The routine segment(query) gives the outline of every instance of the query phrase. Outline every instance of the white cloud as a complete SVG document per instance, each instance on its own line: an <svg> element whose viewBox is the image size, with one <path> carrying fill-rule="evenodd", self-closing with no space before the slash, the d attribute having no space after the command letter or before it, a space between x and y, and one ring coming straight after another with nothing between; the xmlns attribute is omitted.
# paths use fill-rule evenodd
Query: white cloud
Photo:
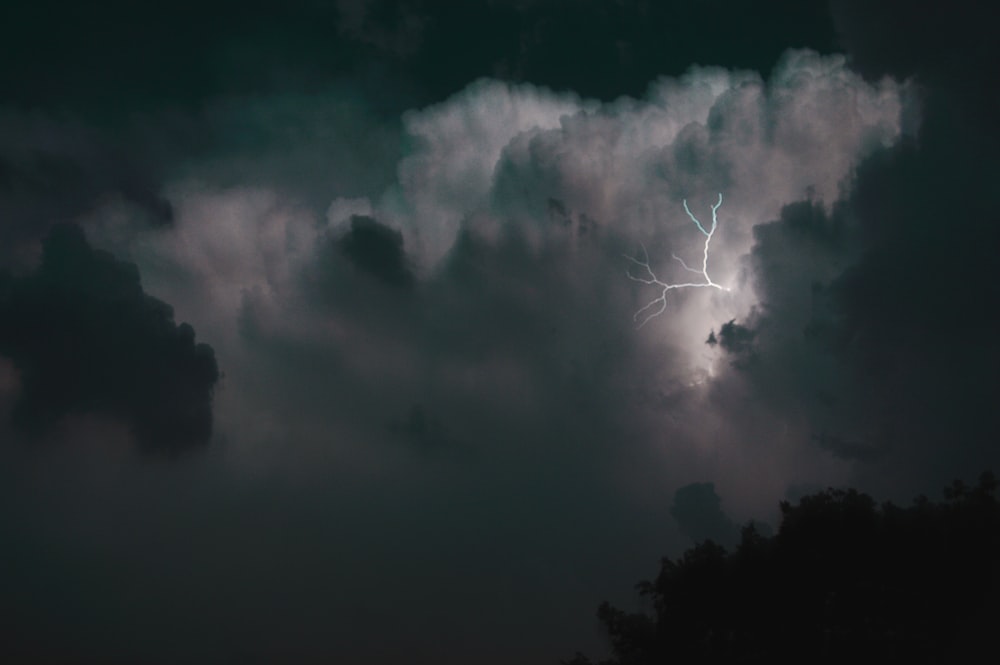
<svg viewBox="0 0 1000 665"><path fill-rule="evenodd" d="M558 127L561 118L595 106L567 93L560 95L528 85L514 86L496 81L480 80L445 102L420 110L407 113L404 117L405 129L415 149L399 163L399 190L388 193L379 211L403 227L410 248L415 249L424 265L435 266L453 245L463 219L487 205L492 188L494 172L504 148L515 138L525 132Z"/></svg>
<svg viewBox="0 0 1000 665"><path fill-rule="evenodd" d="M727 235L723 241L727 255L743 255L749 250L751 226L777 216L783 204L804 198L808 191L828 204L838 198L854 164L871 149L892 142L900 131L901 86L889 80L871 85L846 68L843 56L820 56L807 50L788 52L767 82L754 72L730 72L716 68L695 68L682 78L657 80L642 100L624 99L605 105L535 88L481 80L443 103L407 115L405 125L414 149L399 164L399 188L386 195L377 212L404 228L410 250L416 252L424 266L434 268L452 246L464 219L488 211L513 223L546 224L546 202L552 197L627 236L676 235L685 221L676 214L682 198L709 203L722 190L726 198Z"/></svg>

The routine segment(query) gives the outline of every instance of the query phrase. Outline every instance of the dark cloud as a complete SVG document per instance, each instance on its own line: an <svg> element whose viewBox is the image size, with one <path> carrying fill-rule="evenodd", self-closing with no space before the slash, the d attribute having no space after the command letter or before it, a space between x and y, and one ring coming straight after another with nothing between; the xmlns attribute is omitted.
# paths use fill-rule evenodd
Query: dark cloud
<svg viewBox="0 0 1000 665"><path fill-rule="evenodd" d="M195 332L189 324L174 325L172 307L143 293L137 268L102 251L91 248L78 225L56 226L45 241L40 265L34 273L23 277L4 276L0 282L0 353L10 359L19 374L19 392L12 416L13 426L32 435L43 433L68 414L96 413L125 421L143 449L172 452L206 444L212 432L212 396L219 374L212 348L204 344L195 344Z"/></svg>
<svg viewBox="0 0 1000 665"><path fill-rule="evenodd" d="M1000 366L1000 329L997 318L986 313L1000 298L992 248L1000 243L1000 202L988 195L998 175L994 165L1000 149L1000 135L994 118L1000 110L1000 99L988 63L998 60L998 41L990 36L990 10L980 2L931 3L925 11L911 12L900 2L885 3L875 13L860 12L861 3L845 0L832 3L837 27L857 66L873 76L888 73L914 76L923 88L920 127L913 139L872 156L858 171L849 205L863 234L864 254L831 286L842 315L842 333L850 338L849 358L861 381L878 386L879 405L899 423L900 446L928 461L922 474L927 484L940 484L953 477L973 475L1000 462L994 442L1000 437L1000 423L988 397ZM905 14L907 30L891 30Z"/></svg>
<svg viewBox="0 0 1000 665"><path fill-rule="evenodd" d="M989 69L983 67L990 55L995 55L997 47L990 25L992 14L989 7L976 0L957 0L953 2L926 2L918 13L913 11L912 5L902 0L890 0L875 7L860 0L831 0L830 6L838 40L851 56L853 66L866 75L873 77L889 74L899 77L919 74L937 86L950 84L976 96L991 95L996 99L996 92L987 90L973 91Z"/></svg>
<svg viewBox="0 0 1000 665"><path fill-rule="evenodd" d="M349 231L336 241L337 248L359 269L394 287L405 288L413 286L414 276L407 264L407 259L403 246L403 236L399 231L379 223L371 217L355 215L351 217Z"/></svg>
<svg viewBox="0 0 1000 665"><path fill-rule="evenodd" d="M404 419L392 423L391 430L405 439L419 454L435 454L443 452L453 451L461 447L462 443L453 438L442 421L419 404L414 404Z"/></svg>
<svg viewBox="0 0 1000 665"><path fill-rule="evenodd" d="M739 540L739 528L725 513L721 507L721 499L716 493L714 484L710 482L697 482L681 487L676 490L670 512L671 516L675 519L681 532L695 542L709 540L729 548Z"/></svg>
<svg viewBox="0 0 1000 665"><path fill-rule="evenodd" d="M863 291L852 293L856 273L867 260L865 232L858 217L854 197L833 206L831 213L814 200L784 206L780 219L754 227L755 244L749 259L760 301L746 321L722 324L719 334L711 333L708 342L723 349L731 360L729 378L750 381L754 403L784 417L805 419L810 429L809 441L838 458L876 467L891 463L893 452L904 455L935 446L947 419L940 419L933 433L911 429L906 396L921 390L937 393L934 382L948 377L930 374L917 381L900 367L917 368L935 353L947 353L947 336L934 335L932 325L915 321L913 329L935 337L942 349L929 348L904 359L907 322L898 310L888 315L893 324L879 337L863 330L878 323L881 307L875 307L865 322L856 308L876 297L881 287L880 278L865 279ZM908 287L901 283L883 306L896 309L910 297ZM921 428L933 421L938 408L927 402ZM934 470L910 464L907 473L930 474ZM907 277L917 289L922 276L915 270ZM939 406L950 399L939 395ZM900 265L893 262L891 270L900 270ZM965 373L963 367L950 370Z"/></svg>
<svg viewBox="0 0 1000 665"><path fill-rule="evenodd" d="M720 328L718 336L712 330L707 340L708 345L720 345L723 350L733 354L748 354L752 349L752 345L756 332L745 326L739 324L733 319L723 324Z"/></svg>
<svg viewBox="0 0 1000 665"><path fill-rule="evenodd" d="M813 435L813 440L821 447L829 451L836 457L848 460L855 460L863 462L872 462L885 455L887 451L883 448L876 447L861 441L853 440L840 436L822 433Z"/></svg>
<svg viewBox="0 0 1000 665"><path fill-rule="evenodd" d="M169 225L173 219L173 207L160 193L161 168L152 145L142 136L128 130L112 131L57 114L31 113L0 108L0 213L5 221L0 230L0 259L8 259L26 246L36 243L53 224L73 220L93 211L112 199L118 199L130 206L133 215L154 227Z"/></svg>
<svg viewBox="0 0 1000 665"><path fill-rule="evenodd" d="M887 3L870 13L863 4L845 0L832 3L837 25L855 67L874 79L886 74L914 77L917 103L903 113L921 116L897 145L880 148L859 164L840 201L827 208L809 200L785 207L780 220L755 227L751 262L761 300L756 312L738 324L754 332L755 363L738 370L758 387L758 394L779 412L796 413L811 420L813 442L838 457L858 461L857 474L875 483L894 483L912 493L998 464L994 442L1000 435L1000 425L989 402L992 380L1000 370L1000 328L985 310L1000 300L1000 287L994 277L992 250L1000 241L1000 207L990 195L1000 137L988 109L1000 109L992 80L981 63L996 59L996 40L986 39L981 27L989 23L976 3L934 4L925 12L912 13L900 3ZM907 30L893 29L905 17Z"/></svg>
<svg viewBox="0 0 1000 665"><path fill-rule="evenodd" d="M779 220L755 226L753 230L754 242L748 262L760 301L744 322L731 320L721 325L718 333L710 332L707 342L724 350L732 361L731 370L752 382L754 399L779 413L796 412L841 421L832 415L831 404L849 401L854 389L842 365L835 360L835 351L850 343L843 336L839 311L829 291L829 285L839 277L859 250L851 249L844 205L835 205L830 214L819 201L804 201L783 206Z"/></svg>

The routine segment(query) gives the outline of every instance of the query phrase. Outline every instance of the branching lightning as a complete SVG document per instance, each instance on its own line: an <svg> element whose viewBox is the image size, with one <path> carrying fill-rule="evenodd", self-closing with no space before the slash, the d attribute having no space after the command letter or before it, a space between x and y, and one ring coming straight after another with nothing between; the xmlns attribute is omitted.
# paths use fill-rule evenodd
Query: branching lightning
<svg viewBox="0 0 1000 665"><path fill-rule="evenodd" d="M634 321L638 321L642 315L659 304L659 308L643 318L638 327L640 328L651 319L663 313L666 307L666 297L668 292L675 289L710 287L723 291L729 291L729 288L721 286L712 280L708 273L709 245L718 225L717 218L717 211L722 203L722 195L720 192L718 202L711 207L712 213L712 222L710 230L706 230L699 220L692 214L685 199L683 203L684 210L700 231L705 237L702 266L701 270L694 269L687 265L684 260L672 253L672 258L680 263L686 271L700 275L704 278L705 282L694 282L671 284L660 280L651 268L645 246L641 244L643 252L643 261L631 256L625 255L628 260L645 270L649 277L637 277L631 273L631 268L626 270L626 275L632 280L645 284L659 286L662 290L660 296L637 311L634 316Z"/></svg>

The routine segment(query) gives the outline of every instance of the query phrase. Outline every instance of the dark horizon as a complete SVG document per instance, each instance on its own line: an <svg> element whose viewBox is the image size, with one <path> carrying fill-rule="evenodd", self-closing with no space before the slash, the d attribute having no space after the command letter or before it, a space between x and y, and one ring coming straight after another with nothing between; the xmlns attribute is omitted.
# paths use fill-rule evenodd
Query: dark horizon
<svg viewBox="0 0 1000 665"><path fill-rule="evenodd" d="M707 539L734 548L749 521L764 534L781 531L782 503L846 487L898 505L1000 466L995 381L1000 370L999 287L992 273L1000 212L992 192L1000 143L991 16L978 3L827 0L754 3L567 0L290 0L275 8L252 2L177 3L158 11L115 0L85 6L42 0L0 7L0 548L0 653L25 662L266 662L556 664L578 650L599 662L612 646L594 613L601 602L633 611L633 586L663 556L676 558Z"/></svg>

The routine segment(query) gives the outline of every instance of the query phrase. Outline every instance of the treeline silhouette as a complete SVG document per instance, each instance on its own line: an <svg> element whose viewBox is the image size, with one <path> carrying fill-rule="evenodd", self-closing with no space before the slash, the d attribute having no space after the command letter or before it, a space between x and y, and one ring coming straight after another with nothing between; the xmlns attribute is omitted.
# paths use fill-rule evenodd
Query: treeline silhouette
<svg viewBox="0 0 1000 665"><path fill-rule="evenodd" d="M707 663L842 662L859 657L906 663L944 663L996 653L996 636L1000 626L1000 511L995 474L986 471L972 488L957 480L944 491L944 501L934 502L921 495L907 509L888 503L878 504L869 496L854 490L830 489L802 498L797 505L781 502L781 526L773 537L762 537L752 525L744 527L740 544L731 552L707 539L674 560L663 558L658 578L636 585L647 611L627 612L603 602L596 613L609 639L613 657L597 665L642 665L656 663ZM580 653L562 665L596 665Z"/></svg>

